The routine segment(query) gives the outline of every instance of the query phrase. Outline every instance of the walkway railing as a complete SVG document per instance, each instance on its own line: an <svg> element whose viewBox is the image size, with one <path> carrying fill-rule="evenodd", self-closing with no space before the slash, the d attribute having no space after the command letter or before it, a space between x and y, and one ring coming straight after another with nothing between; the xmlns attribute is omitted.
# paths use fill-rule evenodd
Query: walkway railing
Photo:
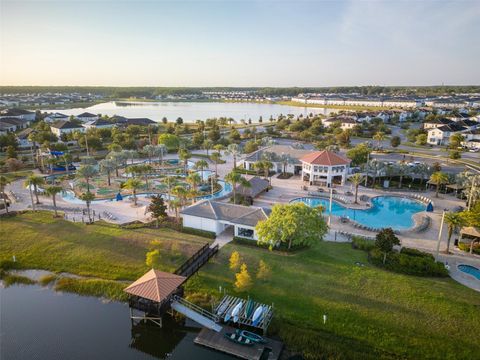
<svg viewBox="0 0 480 360"><path fill-rule="evenodd" d="M184 306L189 309L190 309L204 317L216 323L219 322L219 316L216 315L208 311L197 305L190 302L179 296L176 295L171 298L172 303L176 302Z"/></svg>
<svg viewBox="0 0 480 360"><path fill-rule="evenodd" d="M178 275L184 276L188 278L197 272L200 268L202 266L214 255L218 252L219 246L218 244L211 248L209 244L205 244L202 248L198 250L195 254L179 267L174 273Z"/></svg>

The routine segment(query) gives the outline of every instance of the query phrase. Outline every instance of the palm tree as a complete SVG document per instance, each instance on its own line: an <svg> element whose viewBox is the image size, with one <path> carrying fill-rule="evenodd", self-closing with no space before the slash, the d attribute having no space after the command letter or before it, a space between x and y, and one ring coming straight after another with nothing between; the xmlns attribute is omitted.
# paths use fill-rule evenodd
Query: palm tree
<svg viewBox="0 0 480 360"><path fill-rule="evenodd" d="M178 211L181 207L181 203L179 199L173 199L169 201L169 208L175 211L175 216L178 222L179 216L179 211Z"/></svg>
<svg viewBox="0 0 480 360"><path fill-rule="evenodd" d="M112 160L108 159L104 159L99 162L99 166L102 172L104 172L107 176L108 187L109 186L111 186L111 172L115 170L117 168L115 162Z"/></svg>
<svg viewBox="0 0 480 360"><path fill-rule="evenodd" d="M59 217L58 216L56 201L56 195L62 191L64 189L60 186L52 185L48 187L47 187L45 191L48 196L49 194L52 198L54 209L54 211L55 217Z"/></svg>
<svg viewBox="0 0 480 360"><path fill-rule="evenodd" d="M85 179L87 186L87 192L90 192L90 179L97 175L98 173L97 169L92 165L83 165L77 170L76 175L76 177Z"/></svg>
<svg viewBox="0 0 480 360"><path fill-rule="evenodd" d="M65 164L66 174L68 176L70 175L69 170L69 166L73 159L72 155L70 153L66 152L63 153L62 157Z"/></svg>
<svg viewBox="0 0 480 360"><path fill-rule="evenodd" d="M134 159L137 154L138 153L134 150L122 150L122 154L123 153L126 160L130 159L132 164L134 163Z"/></svg>
<svg viewBox="0 0 480 360"><path fill-rule="evenodd" d="M117 177L119 177L118 169L120 164L123 163L124 159L125 159L124 155L125 154L121 152L117 152L113 151L114 152L110 152L106 157L106 159L108 159L112 161L115 165L116 178Z"/></svg>
<svg viewBox="0 0 480 360"><path fill-rule="evenodd" d="M293 158L288 154L282 153L280 157L282 164L282 174L285 175L286 173L286 169L287 165L292 163L293 162Z"/></svg>
<svg viewBox="0 0 480 360"><path fill-rule="evenodd" d="M430 183L435 184L436 186L436 192L435 197L439 198L438 197L439 191L441 185L446 183L448 182L448 178L447 174L443 173L444 172L437 171L430 176Z"/></svg>
<svg viewBox="0 0 480 360"><path fill-rule="evenodd" d="M397 168L397 172L399 176L399 183L398 188L401 188L404 176L405 176L409 173L410 169L405 163L400 163Z"/></svg>
<svg viewBox="0 0 480 360"><path fill-rule="evenodd" d="M25 183L30 188L30 192L32 200L32 207L35 211L35 209L33 205L32 186L33 188L33 193L35 194L36 200L36 204L40 204L38 196L38 186L42 185L45 183L45 179L43 177L35 175L30 175L27 179Z"/></svg>
<svg viewBox="0 0 480 360"><path fill-rule="evenodd" d="M154 168L150 165L140 165L139 167L140 173L144 175L145 184L148 191L149 188L148 177L152 172Z"/></svg>
<svg viewBox="0 0 480 360"><path fill-rule="evenodd" d="M92 221L90 214L90 206L91 202L95 199L95 195L92 193L88 191L80 196L80 199L86 202L88 217L90 224Z"/></svg>
<svg viewBox="0 0 480 360"><path fill-rule="evenodd" d="M141 186L141 181L135 178L129 178L123 185L123 187L127 189L132 191L133 198L134 202L134 206L137 206L137 198L136 193L137 189Z"/></svg>
<svg viewBox="0 0 480 360"><path fill-rule="evenodd" d="M4 176L0 176L0 190L2 197L6 213L8 213L8 209L6 197L5 190L6 186L11 182Z"/></svg>
<svg viewBox="0 0 480 360"><path fill-rule="evenodd" d="M373 135L373 139L377 141L377 148L380 148L381 143L384 139L385 141L385 133L380 131Z"/></svg>
<svg viewBox="0 0 480 360"><path fill-rule="evenodd" d="M180 149L178 153L179 159L183 161L184 165L184 173L187 174L188 159L192 158L191 157L191 153L188 150L184 149Z"/></svg>
<svg viewBox="0 0 480 360"><path fill-rule="evenodd" d="M171 176L167 176L164 180L164 182L167 186L168 198L169 202L171 198L171 193L172 185L173 187L176 183L176 182L175 178Z"/></svg>
<svg viewBox="0 0 480 360"><path fill-rule="evenodd" d="M235 205L236 203L236 189L237 185L241 185L247 188L250 184L241 174L234 170L232 172L228 173L225 177L225 181L232 185L233 197L233 201Z"/></svg>
<svg viewBox="0 0 480 360"><path fill-rule="evenodd" d="M147 154L147 156L150 164L152 161L152 156L154 155L155 151L155 146L150 144L148 144L143 147L143 151Z"/></svg>
<svg viewBox="0 0 480 360"><path fill-rule="evenodd" d="M233 161L234 165L233 170L236 170L236 164L237 156L239 156L242 152L241 147L237 144L233 143L229 145L228 145L226 150L225 151L226 154L234 156L233 157Z"/></svg>
<svg viewBox="0 0 480 360"><path fill-rule="evenodd" d="M203 172L204 168L208 168L208 162L205 160L200 160L195 163L195 169L199 169L202 173L203 175Z"/></svg>
<svg viewBox="0 0 480 360"><path fill-rule="evenodd" d="M201 182L202 178L201 177L197 172L193 172L186 177L186 181L190 184L191 184L193 190L197 191L197 184Z"/></svg>
<svg viewBox="0 0 480 360"><path fill-rule="evenodd" d="M355 204L359 203L358 202L357 200L358 194L358 188L360 184L364 181L364 177L359 173L356 173L349 178L350 183L351 182L355 189Z"/></svg>
<svg viewBox="0 0 480 360"><path fill-rule="evenodd" d="M453 232L457 230L459 228L464 225L465 221L461 214L462 213L454 212L447 212L446 214L445 212L444 220L448 227L447 247L446 252L449 253L449 251L450 243Z"/></svg>
<svg viewBox="0 0 480 360"><path fill-rule="evenodd" d="M186 200L188 195L188 191L183 186L179 185L177 185L172 189L172 193L179 201L180 207L184 206L186 204Z"/></svg>
<svg viewBox="0 0 480 360"><path fill-rule="evenodd" d="M214 161L215 165L215 177L217 177L218 168L218 164L222 161L220 152L214 152L210 157L211 160Z"/></svg>
<svg viewBox="0 0 480 360"><path fill-rule="evenodd" d="M203 146L206 151L208 157L209 155L209 151L212 147L213 146L213 142L211 140L207 139L205 141L204 139Z"/></svg>
<svg viewBox="0 0 480 360"><path fill-rule="evenodd" d="M161 166L163 163L163 157L167 150L166 146L163 144L158 144L155 148L155 154L159 156L159 165Z"/></svg>
<svg viewBox="0 0 480 360"><path fill-rule="evenodd" d="M372 171L373 175L373 179L372 188L375 187L376 179L383 167L383 164L374 159L370 161L368 165L368 169Z"/></svg>

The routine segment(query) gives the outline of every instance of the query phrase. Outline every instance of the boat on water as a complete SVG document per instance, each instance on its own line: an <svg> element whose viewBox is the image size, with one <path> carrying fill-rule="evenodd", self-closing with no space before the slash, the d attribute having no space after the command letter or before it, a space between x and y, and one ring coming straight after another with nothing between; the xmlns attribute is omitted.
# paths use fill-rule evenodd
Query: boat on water
<svg viewBox="0 0 480 360"><path fill-rule="evenodd" d="M261 336L257 334L246 330L242 330L238 329L236 332L237 334L249 339L254 342L259 343L266 343L267 341Z"/></svg>
<svg viewBox="0 0 480 360"><path fill-rule="evenodd" d="M257 326L260 322L263 316L263 306L260 305L255 311L252 318L252 324L253 326Z"/></svg>
<svg viewBox="0 0 480 360"><path fill-rule="evenodd" d="M248 338L243 336L236 333L225 333L225 338L232 342L242 345L247 346L252 346L256 343L255 342Z"/></svg>
<svg viewBox="0 0 480 360"><path fill-rule="evenodd" d="M233 322L235 323L238 322L239 318L240 311L243 305L243 301L240 301L235 307L232 311Z"/></svg>

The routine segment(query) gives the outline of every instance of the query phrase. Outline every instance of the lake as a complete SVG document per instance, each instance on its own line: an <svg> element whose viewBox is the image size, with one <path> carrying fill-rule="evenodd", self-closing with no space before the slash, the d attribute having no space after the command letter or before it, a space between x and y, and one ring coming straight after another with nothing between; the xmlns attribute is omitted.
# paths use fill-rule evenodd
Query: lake
<svg viewBox="0 0 480 360"><path fill-rule="evenodd" d="M158 122L165 116L169 121L175 121L179 116L186 122L193 122L210 118L221 117L230 117L237 121L252 119L253 122L258 122L260 115L267 123L271 115L275 118L281 114L285 115L290 114L297 116L301 114L306 115L311 113L327 115L338 110L332 109L290 106L275 104L249 103L200 102L106 102L85 108L77 108L57 110L41 110L49 112L59 112L68 115L76 115L86 112L111 116L116 115L123 116L129 118L137 118L146 117Z"/></svg>
<svg viewBox="0 0 480 360"><path fill-rule="evenodd" d="M165 315L163 328L151 325L131 325L128 305L116 302L106 302L99 298L78 296L74 294L56 292L49 288L36 285L13 285L7 288L0 287L0 322L1 326L0 339L0 360L37 359L170 359L227 360L234 359L229 356L194 344L193 341L200 329L195 323L188 320L182 323L175 322L169 317Z"/></svg>

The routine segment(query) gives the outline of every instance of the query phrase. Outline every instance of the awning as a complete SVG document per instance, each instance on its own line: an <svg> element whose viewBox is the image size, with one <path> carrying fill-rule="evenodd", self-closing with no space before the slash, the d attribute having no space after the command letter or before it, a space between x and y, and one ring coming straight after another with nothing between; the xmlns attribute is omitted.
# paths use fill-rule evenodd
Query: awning
<svg viewBox="0 0 480 360"><path fill-rule="evenodd" d="M467 235L475 237L479 237L480 239L480 229L474 228L476 227L470 226L472 227L463 227L460 232L463 235Z"/></svg>

